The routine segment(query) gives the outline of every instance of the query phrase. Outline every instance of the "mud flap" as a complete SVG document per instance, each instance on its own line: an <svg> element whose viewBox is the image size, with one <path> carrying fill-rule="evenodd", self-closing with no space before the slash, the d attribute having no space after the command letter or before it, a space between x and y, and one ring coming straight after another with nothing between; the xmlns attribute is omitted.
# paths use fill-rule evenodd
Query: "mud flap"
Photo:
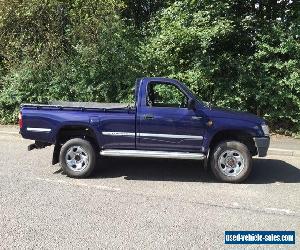
<svg viewBox="0 0 300 250"><path fill-rule="evenodd" d="M54 150L53 153L52 161L52 165L54 165L58 163L59 163L59 156L61 148L61 145L59 144L55 144Z"/></svg>

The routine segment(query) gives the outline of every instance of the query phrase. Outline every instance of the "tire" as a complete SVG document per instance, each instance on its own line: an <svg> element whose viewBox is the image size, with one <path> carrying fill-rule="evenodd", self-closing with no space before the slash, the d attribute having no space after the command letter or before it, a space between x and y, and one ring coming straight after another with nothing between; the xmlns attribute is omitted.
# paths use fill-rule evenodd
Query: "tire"
<svg viewBox="0 0 300 250"><path fill-rule="evenodd" d="M61 166L65 174L70 177L77 178L81 178L88 177L92 172L96 164L97 159L95 150L93 146L89 141L79 138L74 138L66 142L62 147L60 153L60 158L59 156Z"/></svg>
<svg viewBox="0 0 300 250"><path fill-rule="evenodd" d="M248 177L251 172L252 168L252 158L251 154L246 145L240 142L236 141L226 141L220 143L214 148L210 158L210 165L213 173L217 179L223 182L236 183L242 182Z"/></svg>

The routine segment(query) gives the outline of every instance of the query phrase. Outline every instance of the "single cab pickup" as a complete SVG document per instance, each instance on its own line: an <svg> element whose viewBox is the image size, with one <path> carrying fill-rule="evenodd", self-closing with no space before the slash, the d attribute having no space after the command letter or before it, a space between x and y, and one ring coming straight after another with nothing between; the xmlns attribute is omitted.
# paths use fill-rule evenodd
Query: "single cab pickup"
<svg viewBox="0 0 300 250"><path fill-rule="evenodd" d="M210 167L215 176L221 181L230 182L241 182L249 176L252 168L252 156L266 156L270 140L268 127L263 119L248 113L210 107L201 101L182 83L174 79L162 78L144 78L136 80L135 97L135 105L127 106L123 104L103 103L56 102L49 104L22 104L19 118L20 132L24 139L36 140L34 144L29 145L28 150L54 145L52 164L60 163L64 172L71 177L86 177L90 175L97 163L101 164L101 159L98 155L109 157L134 157L157 158L169 158L195 160L204 160L204 167Z"/></svg>

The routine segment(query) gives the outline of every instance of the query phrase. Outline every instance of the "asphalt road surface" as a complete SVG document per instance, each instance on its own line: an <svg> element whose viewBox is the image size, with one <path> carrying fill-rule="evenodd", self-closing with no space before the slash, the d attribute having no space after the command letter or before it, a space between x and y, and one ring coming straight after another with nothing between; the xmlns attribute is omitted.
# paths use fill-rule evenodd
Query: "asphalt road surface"
<svg viewBox="0 0 300 250"><path fill-rule="evenodd" d="M190 248L197 249L201 248L210 249L228 248L237 249L235 245L224 245L224 230L296 230L296 245L283 246L282 249L299 248L300 214L300 158L292 157L271 157L254 160L254 171L245 184L226 184L216 182L212 175L203 170L198 162L190 161L131 159L104 159L90 179L71 179L62 174L58 165L51 167L52 148L27 152L26 147L30 142L13 135L0 134L0 249L22 248L37 249L104 248L143 249ZM279 249L279 245L272 246L264 245L265 248Z"/></svg>

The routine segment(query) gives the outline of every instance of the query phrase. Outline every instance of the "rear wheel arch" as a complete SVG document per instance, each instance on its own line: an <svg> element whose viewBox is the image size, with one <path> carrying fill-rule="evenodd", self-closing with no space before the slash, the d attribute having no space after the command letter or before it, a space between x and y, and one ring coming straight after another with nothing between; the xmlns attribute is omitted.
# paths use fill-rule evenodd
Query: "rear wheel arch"
<svg viewBox="0 0 300 250"><path fill-rule="evenodd" d="M95 167L97 160L97 156L93 144L89 141L85 139L79 138L73 138L69 140L63 145L62 144L61 150L59 156L60 160L60 164L64 173L66 173L68 177L81 178L88 177L92 172Z"/></svg>
<svg viewBox="0 0 300 250"><path fill-rule="evenodd" d="M59 155L63 144L70 140L70 139L79 138L84 139L90 142L97 151L100 149L100 146L97 139L96 133L93 128L89 126L81 125L65 125L60 128L57 132L53 154L52 163L54 165L59 162Z"/></svg>

